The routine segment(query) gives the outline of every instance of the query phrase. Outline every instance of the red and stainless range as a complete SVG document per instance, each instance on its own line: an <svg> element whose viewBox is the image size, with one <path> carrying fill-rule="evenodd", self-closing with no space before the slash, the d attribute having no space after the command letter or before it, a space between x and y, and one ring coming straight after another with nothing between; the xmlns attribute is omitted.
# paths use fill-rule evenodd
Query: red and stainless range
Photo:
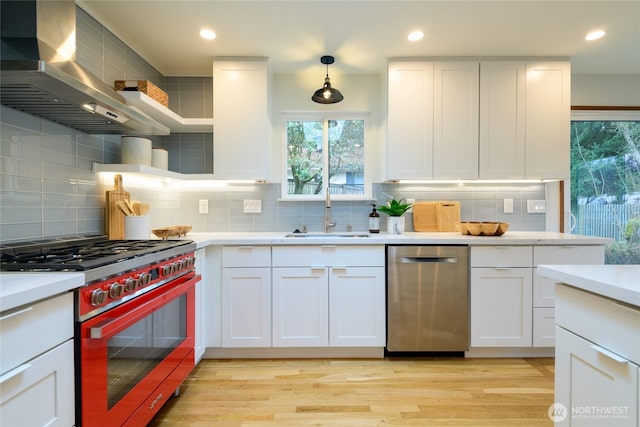
<svg viewBox="0 0 640 427"><path fill-rule="evenodd" d="M86 284L75 292L76 314L76 424L82 426L145 426L172 394L176 394L179 386L194 367L195 285L201 278L195 274L194 242L187 240L143 240L109 241L102 236L97 237L19 245L3 246L2 251L2 269L12 271L84 271Z"/></svg>

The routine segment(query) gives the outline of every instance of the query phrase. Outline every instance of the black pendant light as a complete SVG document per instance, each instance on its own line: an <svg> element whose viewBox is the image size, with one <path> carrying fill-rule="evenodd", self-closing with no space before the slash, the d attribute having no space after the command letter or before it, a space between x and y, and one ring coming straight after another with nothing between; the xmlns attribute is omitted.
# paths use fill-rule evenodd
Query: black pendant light
<svg viewBox="0 0 640 427"><path fill-rule="evenodd" d="M325 78L323 87L319 89L315 92L311 98L314 102L324 104L330 104L337 103L343 100L344 98L340 91L334 88L332 88L328 74L328 65L334 63L334 57L330 56L322 56L320 60L323 65L324 63L327 67L327 73Z"/></svg>

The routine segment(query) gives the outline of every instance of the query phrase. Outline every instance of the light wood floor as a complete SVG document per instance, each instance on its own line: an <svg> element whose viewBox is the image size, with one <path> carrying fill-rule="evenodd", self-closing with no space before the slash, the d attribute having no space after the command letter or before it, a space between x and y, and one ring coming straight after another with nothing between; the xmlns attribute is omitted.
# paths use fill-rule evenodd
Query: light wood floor
<svg viewBox="0 0 640 427"><path fill-rule="evenodd" d="M150 426L274 427L333 426L337 427L412 426L534 427L554 425L546 413L554 398L554 362L553 358L479 359L444 358L402 359L392 358L371 360L203 360L182 386L180 396L170 400L152 422Z"/></svg>

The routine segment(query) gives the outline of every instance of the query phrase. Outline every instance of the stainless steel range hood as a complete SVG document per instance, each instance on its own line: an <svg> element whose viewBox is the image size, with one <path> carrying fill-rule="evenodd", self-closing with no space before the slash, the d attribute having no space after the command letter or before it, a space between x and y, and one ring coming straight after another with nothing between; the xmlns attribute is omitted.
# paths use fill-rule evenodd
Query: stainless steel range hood
<svg viewBox="0 0 640 427"><path fill-rule="evenodd" d="M74 0L21 0L13 1L1 0L0 85L0 101L3 105L92 134L169 135L169 128L159 123L138 110L126 105L125 100L110 86L75 62L75 36L76 24Z"/></svg>

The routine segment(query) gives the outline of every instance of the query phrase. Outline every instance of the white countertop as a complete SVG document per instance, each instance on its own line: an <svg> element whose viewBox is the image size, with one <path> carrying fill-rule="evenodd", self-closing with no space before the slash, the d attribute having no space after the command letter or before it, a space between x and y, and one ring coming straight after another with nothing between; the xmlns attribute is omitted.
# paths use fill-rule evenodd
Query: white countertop
<svg viewBox="0 0 640 427"><path fill-rule="evenodd" d="M367 237L335 237L341 234L348 234L337 231L326 236L318 237L301 237L289 238L285 237L290 232L231 232L209 233L191 233L180 238L195 241L198 249L213 245L339 245L427 244L492 245L603 245L613 241L609 239L548 232L508 232L500 237L465 236L457 232L409 232L398 235L385 233L371 234ZM37 301L84 285L84 273L54 272L2 272L0 276L0 312ZM368 234L360 231L352 234Z"/></svg>
<svg viewBox="0 0 640 427"><path fill-rule="evenodd" d="M501 236L477 236L463 235L457 232L409 232L401 234L369 234L365 232L343 233L337 231L320 237L316 236L323 233L307 233L316 237L284 237L290 232L231 232L209 233L190 233L183 238L194 240L199 249L210 245L302 245L325 244L360 245L375 244L449 244L472 245L603 245L614 241L610 239L551 232L508 232ZM368 234L369 237L335 237L342 234Z"/></svg>
<svg viewBox="0 0 640 427"><path fill-rule="evenodd" d="M54 272L39 273L23 272L2 272L0 275L0 313L4 311L27 304L78 288L84 284L84 273Z"/></svg>
<svg viewBox="0 0 640 427"><path fill-rule="evenodd" d="M537 270L538 274L548 277L562 283L619 301L640 307L640 265L538 265Z"/></svg>

